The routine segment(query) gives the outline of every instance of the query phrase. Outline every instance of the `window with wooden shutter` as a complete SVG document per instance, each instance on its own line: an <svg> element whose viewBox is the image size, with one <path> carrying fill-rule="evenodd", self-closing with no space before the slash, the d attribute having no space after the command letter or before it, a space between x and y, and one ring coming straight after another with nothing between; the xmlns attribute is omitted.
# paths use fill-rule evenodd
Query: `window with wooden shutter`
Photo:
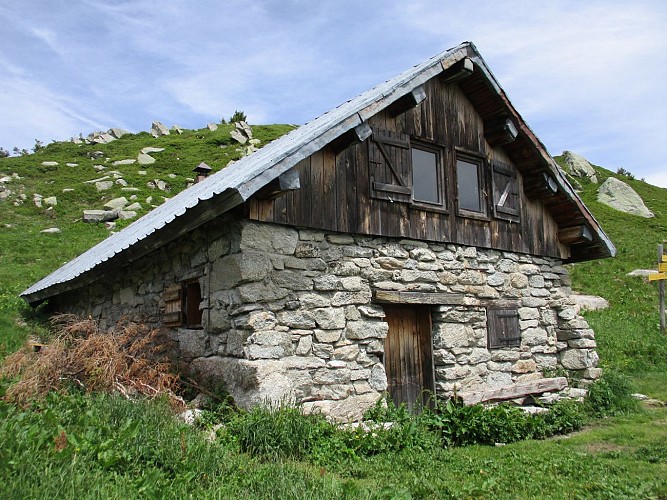
<svg viewBox="0 0 667 500"><path fill-rule="evenodd" d="M498 161L494 161L492 166L493 170L493 195L494 217L515 222L520 222L520 199L517 174L516 169L512 166Z"/></svg>
<svg viewBox="0 0 667 500"><path fill-rule="evenodd" d="M165 288L164 293L164 300L165 308L163 320L163 325L170 327L176 327L181 326L183 317L182 313L183 297L182 291L183 291L182 285L179 284Z"/></svg>
<svg viewBox="0 0 667 500"><path fill-rule="evenodd" d="M408 203L412 201L411 169L410 146L409 136L391 131L373 128L373 134L369 143L369 152L371 191L371 197L392 201Z"/></svg>
<svg viewBox="0 0 667 500"><path fill-rule="evenodd" d="M487 313L488 349L496 348L513 347L520 347L521 339L521 335L519 325L519 317L517 308L488 308Z"/></svg>
<svg viewBox="0 0 667 500"><path fill-rule="evenodd" d="M163 324L168 327L202 328L202 310L200 310L201 296L201 291L198 279L187 282L165 288L164 295L163 294L165 307L163 320Z"/></svg>

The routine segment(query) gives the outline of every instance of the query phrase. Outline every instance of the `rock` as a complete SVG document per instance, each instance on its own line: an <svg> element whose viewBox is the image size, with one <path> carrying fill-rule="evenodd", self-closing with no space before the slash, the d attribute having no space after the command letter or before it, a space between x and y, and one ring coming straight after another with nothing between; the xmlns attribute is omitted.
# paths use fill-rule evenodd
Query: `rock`
<svg viewBox="0 0 667 500"><path fill-rule="evenodd" d="M136 161L141 165L145 165L152 164L156 162L156 159L149 155L142 152L137 156L137 160Z"/></svg>
<svg viewBox="0 0 667 500"><path fill-rule="evenodd" d="M42 208L42 202L43 198L42 195L35 193L33 196L33 201L36 207L41 208Z"/></svg>
<svg viewBox="0 0 667 500"><path fill-rule="evenodd" d="M162 191L169 191L169 188L167 184L163 181L158 179L154 179L154 180L147 183L147 187L151 189L156 189L156 188Z"/></svg>
<svg viewBox="0 0 667 500"><path fill-rule="evenodd" d="M106 169L106 167L102 165L94 165L93 168L98 171L102 171Z"/></svg>
<svg viewBox="0 0 667 500"><path fill-rule="evenodd" d="M116 186L117 185L121 185L119 186L124 187L128 186L128 182L121 178L120 178L115 181Z"/></svg>
<svg viewBox="0 0 667 500"><path fill-rule="evenodd" d="M135 211L125 210L121 210L118 215L119 220L126 220L135 218L137 216L137 212Z"/></svg>
<svg viewBox="0 0 667 500"><path fill-rule="evenodd" d="M119 160L112 162L112 165L115 166L126 165L133 164L138 160L134 159L122 159L124 160Z"/></svg>
<svg viewBox="0 0 667 500"><path fill-rule="evenodd" d="M96 186L97 191L104 191L110 189L113 185L113 181L109 180L104 180L106 181L100 181L95 183L95 188Z"/></svg>
<svg viewBox="0 0 667 500"><path fill-rule="evenodd" d="M143 176L147 175L147 171L143 170L140 170L136 173L139 175L143 175Z"/></svg>
<svg viewBox="0 0 667 500"><path fill-rule="evenodd" d="M61 233L61 230L59 228L53 227L52 228L48 228L41 231L40 232L40 233L47 234L56 234Z"/></svg>
<svg viewBox="0 0 667 500"><path fill-rule="evenodd" d="M235 140L241 144L245 144L248 140L242 133L235 129L231 131L230 132L230 136Z"/></svg>
<svg viewBox="0 0 667 500"><path fill-rule="evenodd" d="M592 311L603 310L609 308L609 302L602 297L590 295L576 294L572 294L571 297L580 308L582 310Z"/></svg>
<svg viewBox="0 0 667 500"><path fill-rule="evenodd" d="M55 161L44 161L40 164L43 166L57 166L59 163Z"/></svg>
<svg viewBox="0 0 667 500"><path fill-rule="evenodd" d="M84 184L95 184L98 182L104 181L109 179L111 178L107 175L100 178L87 181L84 181Z"/></svg>
<svg viewBox="0 0 667 500"><path fill-rule="evenodd" d="M94 144L106 144L115 140L117 138L108 133L102 132L94 132L88 136L91 143Z"/></svg>
<svg viewBox="0 0 667 500"><path fill-rule="evenodd" d="M597 200L602 203L620 211L646 218L651 218L655 216L645 205L640 196L628 185L624 182L610 176L600 187L598 190Z"/></svg>
<svg viewBox="0 0 667 500"><path fill-rule="evenodd" d="M66 166L71 167L77 167L78 165L78 163L73 163L70 162L66 163Z"/></svg>
<svg viewBox="0 0 667 500"><path fill-rule="evenodd" d="M92 159L97 159L102 157L105 155L103 151L101 151L97 150L97 151L90 152L87 156Z"/></svg>
<svg viewBox="0 0 667 500"><path fill-rule="evenodd" d="M64 193L74 192L75 190L72 188L65 188L61 191Z"/></svg>
<svg viewBox="0 0 667 500"><path fill-rule="evenodd" d="M83 221L91 223L104 222L115 220L119 217L119 212L115 210L83 210Z"/></svg>
<svg viewBox="0 0 667 500"><path fill-rule="evenodd" d="M104 204L104 208L110 210L121 209L125 207L129 202L128 201L125 197L119 197L121 198L116 198L111 200Z"/></svg>
<svg viewBox="0 0 667 500"><path fill-rule="evenodd" d="M651 269L636 269L638 270L634 270L627 274L627 276L634 277L640 277L647 278L649 275L657 273L658 271Z"/></svg>
<svg viewBox="0 0 667 500"><path fill-rule="evenodd" d="M598 181L595 171L591 164L582 156L569 151L564 151L563 155L566 164L569 168L570 174L575 177L585 178L596 184Z"/></svg>
<svg viewBox="0 0 667 500"><path fill-rule="evenodd" d="M235 123L235 128L249 139L253 139L253 135L251 127L244 121L240 121Z"/></svg>
<svg viewBox="0 0 667 500"><path fill-rule="evenodd" d="M210 131L215 131L219 128L218 127L216 124L210 123L212 124L208 124L207 127Z"/></svg>
<svg viewBox="0 0 667 500"><path fill-rule="evenodd" d="M124 135L131 133L123 129L117 128L112 128L108 130L109 135L117 139L121 138Z"/></svg>
<svg viewBox="0 0 667 500"><path fill-rule="evenodd" d="M45 205L52 206L56 206L57 204L57 199L55 196L53 196L45 198L42 200Z"/></svg>
<svg viewBox="0 0 667 500"><path fill-rule="evenodd" d="M195 408L196 409L189 409L179 414L178 418L186 424L190 425L194 425L197 420L204 412L203 410Z"/></svg>
<svg viewBox="0 0 667 500"><path fill-rule="evenodd" d="M151 147L145 147L140 150L140 152L143 154L148 154L161 152L165 150L165 148Z"/></svg>
<svg viewBox="0 0 667 500"><path fill-rule="evenodd" d="M142 210L142 207L140 203L136 202L125 207L125 210L131 211L135 211Z"/></svg>
<svg viewBox="0 0 667 500"><path fill-rule="evenodd" d="M150 133L155 137L157 138L157 137L169 135L169 131L161 122L157 121L153 121L151 127Z"/></svg>
<svg viewBox="0 0 667 500"><path fill-rule="evenodd" d="M183 129L180 127L176 125L173 125L170 130L180 135L181 134L183 133Z"/></svg>

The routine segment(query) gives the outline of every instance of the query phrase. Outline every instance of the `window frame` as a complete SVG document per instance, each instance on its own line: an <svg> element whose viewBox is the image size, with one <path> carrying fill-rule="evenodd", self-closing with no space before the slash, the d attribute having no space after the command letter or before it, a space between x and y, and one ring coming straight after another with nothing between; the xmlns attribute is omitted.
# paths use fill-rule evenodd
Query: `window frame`
<svg viewBox="0 0 667 500"><path fill-rule="evenodd" d="M410 156L411 188L412 192L410 206L413 208L431 211L448 212L446 208L448 199L447 193L446 178L444 174L444 151L443 147L417 139L411 138L410 143ZM434 202L417 199L415 198L414 177L415 172L414 167L413 154L413 150L418 150L427 152L435 155L435 173L437 185L437 194L440 201Z"/></svg>
<svg viewBox="0 0 667 500"><path fill-rule="evenodd" d="M492 307L487 307L487 347L489 350L494 349L500 349L520 347L522 338L519 320L518 306L494 306ZM500 332L495 329L499 326L503 329Z"/></svg>
<svg viewBox="0 0 667 500"><path fill-rule="evenodd" d="M454 168L456 183L456 195L455 202L457 215L470 218L477 218L487 220L489 219L489 210L488 206L489 202L488 183L486 176L486 159L481 155L468 151L461 150L460 148L455 148L454 161ZM460 203L460 194L461 192L459 180L458 166L459 160L477 166L477 183L480 211L473 210L466 208L461 208Z"/></svg>
<svg viewBox="0 0 667 500"><path fill-rule="evenodd" d="M203 311L200 307L202 299L202 294L201 285L198 279L190 279L165 288L163 295L165 307L163 318L163 324L168 327L175 328L198 329L203 329Z"/></svg>

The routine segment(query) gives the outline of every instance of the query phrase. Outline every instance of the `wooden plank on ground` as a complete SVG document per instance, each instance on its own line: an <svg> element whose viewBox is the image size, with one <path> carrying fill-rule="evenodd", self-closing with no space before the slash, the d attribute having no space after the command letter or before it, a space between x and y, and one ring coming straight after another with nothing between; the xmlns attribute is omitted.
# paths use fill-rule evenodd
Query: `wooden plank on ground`
<svg viewBox="0 0 667 500"><path fill-rule="evenodd" d="M524 397L533 394L548 392L560 391L568 386L566 377L557 377L555 378L546 378L533 381L518 383L510 386L494 389L490 389L478 391L469 391L457 393L457 397L461 399L465 405L472 405L483 402L500 401Z"/></svg>

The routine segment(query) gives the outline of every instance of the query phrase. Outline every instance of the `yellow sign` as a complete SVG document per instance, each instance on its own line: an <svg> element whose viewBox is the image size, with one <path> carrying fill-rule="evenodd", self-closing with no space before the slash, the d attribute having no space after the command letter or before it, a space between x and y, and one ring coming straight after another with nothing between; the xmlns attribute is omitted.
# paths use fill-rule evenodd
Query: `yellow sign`
<svg viewBox="0 0 667 500"><path fill-rule="evenodd" d="M649 281L667 280L667 273L659 272L661 273L657 273L649 274L648 277Z"/></svg>
<svg viewBox="0 0 667 500"><path fill-rule="evenodd" d="M666 254L662 256L662 262L667 262L667 254Z"/></svg>
<svg viewBox="0 0 667 500"><path fill-rule="evenodd" d="M667 272L667 262L665 263L659 263L658 266L658 271L661 272Z"/></svg>

